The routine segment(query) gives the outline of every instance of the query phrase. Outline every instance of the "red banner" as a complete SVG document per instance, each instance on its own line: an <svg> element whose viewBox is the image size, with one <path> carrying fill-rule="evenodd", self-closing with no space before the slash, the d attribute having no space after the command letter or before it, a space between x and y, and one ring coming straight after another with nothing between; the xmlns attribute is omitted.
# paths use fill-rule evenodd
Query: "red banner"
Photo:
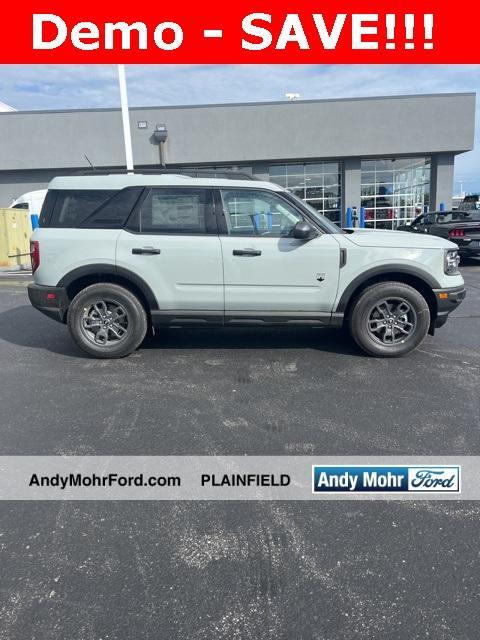
<svg viewBox="0 0 480 640"><path fill-rule="evenodd" d="M383 0L343 0L333 1L289 0L248 0L233 4L215 1L199 3L190 7L182 3L167 2L142 6L125 0L103 2L84 0L72 6L64 2L43 0L25 0L20 3L4 3L0 25L0 63L316 63L478 63L480 59L477 31L480 15L480 3L456 5L446 0L430 1L387 2Z"/></svg>

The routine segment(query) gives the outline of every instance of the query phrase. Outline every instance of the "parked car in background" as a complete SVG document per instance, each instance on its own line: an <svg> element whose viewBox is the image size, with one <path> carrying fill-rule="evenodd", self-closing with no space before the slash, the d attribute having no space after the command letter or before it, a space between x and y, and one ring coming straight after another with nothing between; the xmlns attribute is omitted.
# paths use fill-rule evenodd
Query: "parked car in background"
<svg viewBox="0 0 480 640"><path fill-rule="evenodd" d="M24 209L29 211L30 215L35 215L39 216L47 193L46 189L38 190L28 192L20 196L10 204L10 208Z"/></svg>
<svg viewBox="0 0 480 640"><path fill-rule="evenodd" d="M472 194L470 195L466 195L463 200L458 206L458 210L466 211L474 209L480 210L480 195L476 194Z"/></svg>
<svg viewBox="0 0 480 640"><path fill-rule="evenodd" d="M463 204L464 196L453 196L452 201L452 210L457 210L459 207L462 202Z"/></svg>
<svg viewBox="0 0 480 640"><path fill-rule="evenodd" d="M419 216L413 220L410 224L404 225L400 225L397 230L438 236L452 241L456 243L459 249L460 255L471 256L480 256L480 208L478 209L430 212Z"/></svg>

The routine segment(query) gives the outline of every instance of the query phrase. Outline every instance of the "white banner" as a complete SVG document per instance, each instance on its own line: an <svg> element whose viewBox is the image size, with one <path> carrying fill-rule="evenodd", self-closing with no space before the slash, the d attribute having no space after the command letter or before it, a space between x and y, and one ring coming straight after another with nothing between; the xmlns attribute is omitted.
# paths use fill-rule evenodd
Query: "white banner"
<svg viewBox="0 0 480 640"><path fill-rule="evenodd" d="M71 456L2 456L0 460L0 500L319 500L421 500L480 500L480 457L467 456L411 457L372 456L360 457L269 456Z"/></svg>

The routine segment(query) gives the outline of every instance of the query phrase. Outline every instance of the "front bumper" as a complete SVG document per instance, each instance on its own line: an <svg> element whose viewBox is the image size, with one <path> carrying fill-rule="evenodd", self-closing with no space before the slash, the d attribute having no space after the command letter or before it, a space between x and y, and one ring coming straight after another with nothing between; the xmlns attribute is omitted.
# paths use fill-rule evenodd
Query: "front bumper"
<svg viewBox="0 0 480 640"><path fill-rule="evenodd" d="M34 307L49 317L63 323L66 321L66 315L68 307L68 296L65 288L61 287L51 287L32 283L28 285L28 294L30 302Z"/></svg>
<svg viewBox="0 0 480 640"><path fill-rule="evenodd" d="M444 325L448 318L448 315L459 306L466 296L466 290L463 285L458 287L445 288L441 289L434 289L433 291L435 295L437 303L437 316L434 325L436 329Z"/></svg>

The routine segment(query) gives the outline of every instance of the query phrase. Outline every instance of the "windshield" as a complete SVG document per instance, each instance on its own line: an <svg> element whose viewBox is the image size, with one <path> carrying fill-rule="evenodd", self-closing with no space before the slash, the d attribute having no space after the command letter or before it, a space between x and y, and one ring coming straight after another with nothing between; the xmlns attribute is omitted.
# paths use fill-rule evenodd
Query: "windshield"
<svg viewBox="0 0 480 640"><path fill-rule="evenodd" d="M307 209L310 215L325 229L330 233L335 234L343 234L344 232L342 229L332 222L325 216L308 203L289 191L285 191L287 192L289 198L299 204L303 209Z"/></svg>

